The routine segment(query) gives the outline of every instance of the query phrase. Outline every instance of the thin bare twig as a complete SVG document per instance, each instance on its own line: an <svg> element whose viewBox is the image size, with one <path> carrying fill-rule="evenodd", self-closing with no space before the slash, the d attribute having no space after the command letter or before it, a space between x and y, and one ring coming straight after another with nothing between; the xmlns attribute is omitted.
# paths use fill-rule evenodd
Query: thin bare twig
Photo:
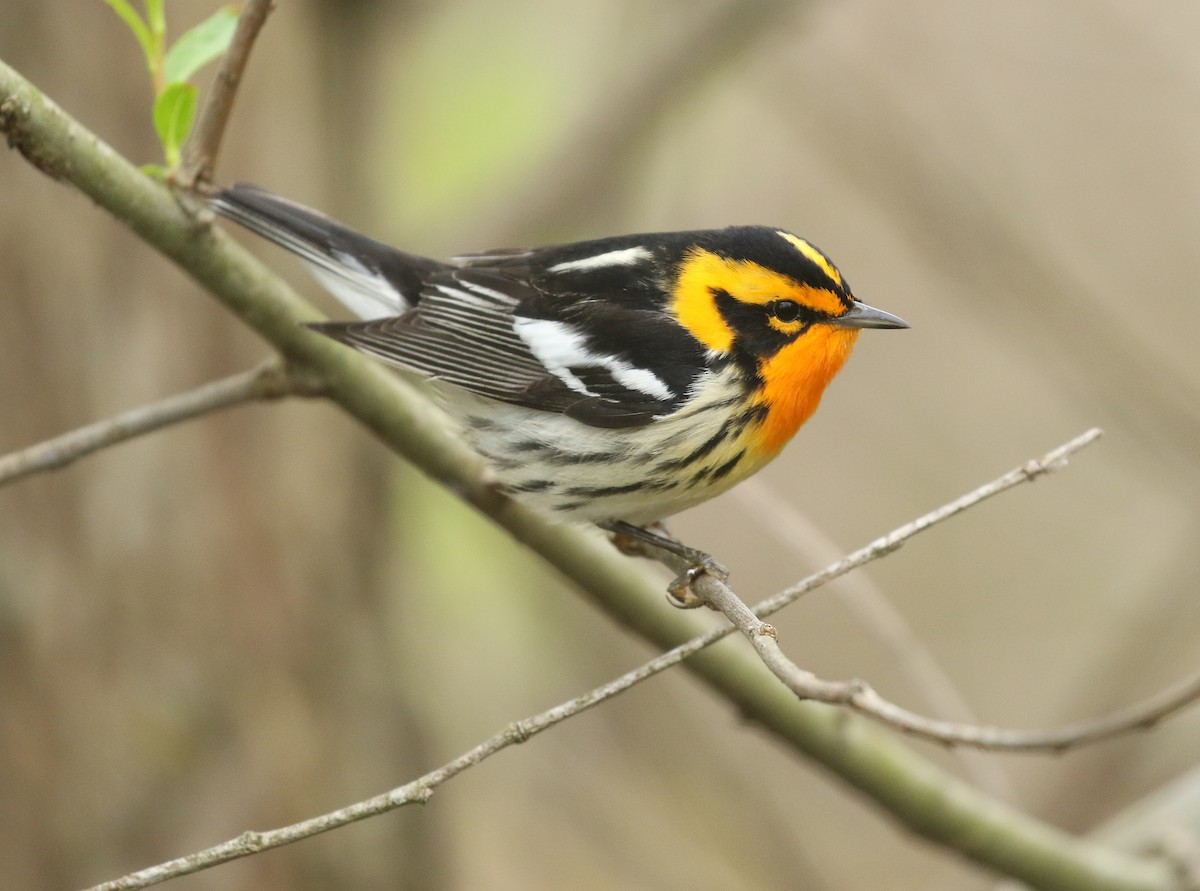
<svg viewBox="0 0 1200 891"><path fill-rule="evenodd" d="M923 699L929 712L937 718L964 724L977 723L972 710L952 679L882 590L866 574L852 574L839 579L837 586L838 599L860 623L892 656L896 666ZM780 495L759 476L739 483L732 495L755 507L753 512L765 531L812 565L824 565L838 558L842 550L818 525ZM1012 800L1014 791L1001 762L986 753L967 747L957 747L955 754L972 784L1000 798Z"/></svg>
<svg viewBox="0 0 1200 891"><path fill-rule="evenodd" d="M192 873L264 850L289 844L408 804L428 802L436 787L501 750L523 742L557 724L607 700L677 664L739 629L726 625L685 642L637 668L581 696L526 719L514 723L448 763L400 787L347 807L284 827L262 832L250 831L212 847L95 886L87 891L129 891ZM994 495L1055 469L1064 463L1067 456L1099 437L1101 431L1093 429L1037 461L1031 462L891 532L788 590L806 592L870 561L886 556L908 539ZM764 615L782 594L758 609ZM704 576L695 583L706 588L713 580ZM742 623L757 620L752 613Z"/></svg>
<svg viewBox="0 0 1200 891"><path fill-rule="evenodd" d="M256 368L83 427L19 451L0 457L0 486L36 473L62 468L93 452L172 425L249 401L275 399L290 395L319 395L319 388L312 380L298 378L277 361L271 360Z"/></svg>
<svg viewBox="0 0 1200 891"><path fill-rule="evenodd" d="M428 802L436 787L501 750L527 741L537 734L606 700L678 663L707 644L699 638L669 652L588 693L526 719L514 722L493 736L444 765L400 787L329 813L277 829L260 832L250 831L216 846L157 865L93 887L87 891L125 891L144 887L198 871L271 848L279 847L410 804Z"/></svg>
<svg viewBox="0 0 1200 891"><path fill-rule="evenodd" d="M946 745L967 745L981 749L1015 751L1060 751L1149 727L1200 698L1200 671L1142 702L1099 719L1083 721L1052 730L1020 730L938 720L914 713L884 699L865 680L827 681L797 666L780 648L776 629L760 619L816 586L829 580L862 555L862 563L896 549L912 527L926 528L1020 482L1030 480L1064 466L1069 455L1097 439L1102 433L1095 427L1070 442L910 524L762 604L758 609L750 609L723 581L704 574L692 584L695 595L724 614L749 641L770 671L800 698L835 705L843 705L906 733ZM685 568L674 555L663 560L676 569Z"/></svg>
<svg viewBox="0 0 1200 891"><path fill-rule="evenodd" d="M843 593L849 595L845 599L856 615L893 655L898 666L930 706L942 716L965 722L973 719L968 705L952 681L879 588L865 575L842 579ZM836 559L840 549L818 526L785 500L757 476L742 482L732 494L753 505L756 515L765 516L764 530L776 536L779 541L813 564L827 564Z"/></svg>
<svg viewBox="0 0 1200 891"><path fill-rule="evenodd" d="M799 667L782 652L774 626L764 623L720 580L705 575L695 583L697 595L722 612L751 642L763 663L801 699L846 706L908 734L946 745L967 745L982 749L1012 751L1061 751L1152 726L1171 714L1200 698L1200 671L1142 702L1102 718L1079 722L1052 730L1020 730L981 725L963 724L929 718L903 708L885 699L863 680L826 681Z"/></svg>
<svg viewBox="0 0 1200 891"><path fill-rule="evenodd" d="M234 36L217 72L209 97L202 110L196 126L183 150L183 162L175 177L175 181L187 190L210 182L235 99L252 47L269 14L273 8L273 0L249 0L239 16Z"/></svg>
<svg viewBox="0 0 1200 891"><path fill-rule="evenodd" d="M868 562L895 550L914 534L942 522L988 499L1024 482L1029 482L1065 466L1070 456L1099 439L1103 434L1099 428L1092 428L1037 459L1033 459L990 482L891 532L865 547L851 553L840 561L784 590L757 605L753 610L758 617L765 617L783 608L810 591Z"/></svg>

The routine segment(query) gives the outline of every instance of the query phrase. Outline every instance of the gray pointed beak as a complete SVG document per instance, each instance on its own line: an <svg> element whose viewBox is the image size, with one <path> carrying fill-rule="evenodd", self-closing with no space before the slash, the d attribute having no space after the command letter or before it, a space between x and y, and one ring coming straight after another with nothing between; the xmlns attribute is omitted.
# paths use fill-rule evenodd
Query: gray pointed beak
<svg viewBox="0 0 1200 891"><path fill-rule="evenodd" d="M839 317L830 319L828 323L836 327L853 328L898 329L908 328L911 326L898 316L857 301L855 301L849 310Z"/></svg>

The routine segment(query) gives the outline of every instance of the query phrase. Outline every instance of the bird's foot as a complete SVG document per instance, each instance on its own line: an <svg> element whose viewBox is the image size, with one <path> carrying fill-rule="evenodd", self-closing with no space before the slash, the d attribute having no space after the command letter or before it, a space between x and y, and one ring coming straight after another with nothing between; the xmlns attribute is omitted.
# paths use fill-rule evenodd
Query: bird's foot
<svg viewBox="0 0 1200 891"><path fill-rule="evenodd" d="M615 546L625 554L654 557L649 549L656 549L686 561L688 565L667 587L670 602L680 608L690 609L706 605L706 601L694 592L693 583L703 575L708 575L723 582L729 577L729 570L707 553L683 544L669 534L660 522L646 528L640 527L621 521L611 521L601 526L612 533Z"/></svg>

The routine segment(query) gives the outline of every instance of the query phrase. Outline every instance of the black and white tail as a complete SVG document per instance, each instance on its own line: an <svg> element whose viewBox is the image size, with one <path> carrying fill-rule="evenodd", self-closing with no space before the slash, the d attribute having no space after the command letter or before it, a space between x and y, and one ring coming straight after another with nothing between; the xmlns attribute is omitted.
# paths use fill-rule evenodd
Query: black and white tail
<svg viewBox="0 0 1200 891"><path fill-rule="evenodd" d="M252 184L238 183L217 194L210 203L215 211L302 258L320 283L350 310L363 319L373 319L403 314L418 299L423 281L431 275L451 267L437 261L397 250L370 238L316 211L272 194Z"/></svg>

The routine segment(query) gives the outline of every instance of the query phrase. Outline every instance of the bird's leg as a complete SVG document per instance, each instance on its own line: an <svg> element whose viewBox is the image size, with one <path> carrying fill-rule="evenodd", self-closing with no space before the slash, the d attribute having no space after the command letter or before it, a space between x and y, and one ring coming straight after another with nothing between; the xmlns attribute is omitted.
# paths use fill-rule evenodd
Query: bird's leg
<svg viewBox="0 0 1200 891"><path fill-rule="evenodd" d="M689 565L668 586L668 593L673 604L682 608L694 608L705 604L691 589L692 584L699 576L707 574L724 582L728 577L728 570L710 555L700 550L685 545L670 535L660 522L646 529L623 521L609 521L599 525L614 535L613 542L617 548L627 554L654 557L646 548L660 550L686 561Z"/></svg>

